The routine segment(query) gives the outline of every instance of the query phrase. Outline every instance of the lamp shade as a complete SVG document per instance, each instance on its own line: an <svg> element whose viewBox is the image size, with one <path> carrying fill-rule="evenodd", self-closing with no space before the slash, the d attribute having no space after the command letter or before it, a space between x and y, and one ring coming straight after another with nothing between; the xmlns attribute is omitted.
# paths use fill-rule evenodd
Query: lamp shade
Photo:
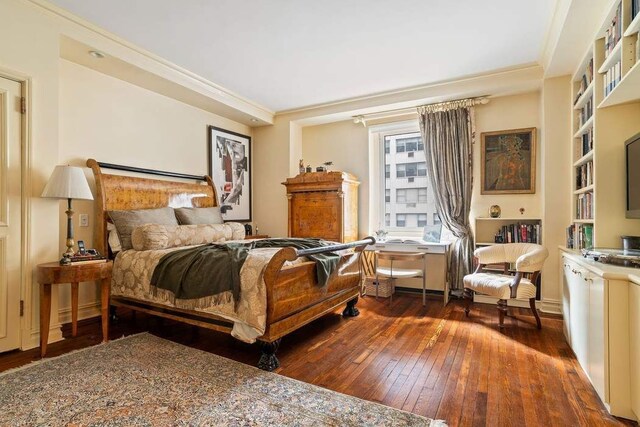
<svg viewBox="0 0 640 427"><path fill-rule="evenodd" d="M42 193L41 197L67 199L77 199L94 200L83 170L79 167L67 166L56 166L47 184Z"/></svg>

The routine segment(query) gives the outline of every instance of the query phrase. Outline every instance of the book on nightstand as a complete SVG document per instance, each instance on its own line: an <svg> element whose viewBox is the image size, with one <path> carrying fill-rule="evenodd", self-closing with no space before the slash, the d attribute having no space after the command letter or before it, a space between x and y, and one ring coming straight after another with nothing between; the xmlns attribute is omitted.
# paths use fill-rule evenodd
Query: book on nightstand
<svg viewBox="0 0 640 427"><path fill-rule="evenodd" d="M71 265L88 264L105 262L108 260L103 256L96 252L95 256L94 254L84 254L86 255L78 254L74 254L70 259Z"/></svg>

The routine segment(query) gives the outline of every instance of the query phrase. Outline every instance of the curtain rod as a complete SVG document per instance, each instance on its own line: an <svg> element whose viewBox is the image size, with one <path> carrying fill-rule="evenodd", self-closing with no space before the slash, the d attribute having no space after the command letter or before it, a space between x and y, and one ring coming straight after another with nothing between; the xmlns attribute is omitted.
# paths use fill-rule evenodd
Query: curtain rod
<svg viewBox="0 0 640 427"><path fill-rule="evenodd" d="M354 124L362 123L365 128L367 125L367 120L371 120L394 117L410 114L417 114L419 109L424 108L433 111L455 107L463 106L482 105L486 104L490 101L486 95L481 97L461 99L430 104L421 105L421 106L383 111L374 113L353 116Z"/></svg>

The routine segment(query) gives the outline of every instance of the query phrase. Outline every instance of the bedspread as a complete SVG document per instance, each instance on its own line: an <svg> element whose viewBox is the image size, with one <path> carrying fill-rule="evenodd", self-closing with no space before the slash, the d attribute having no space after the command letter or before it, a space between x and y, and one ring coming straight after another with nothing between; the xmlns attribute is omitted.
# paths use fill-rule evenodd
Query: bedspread
<svg viewBox="0 0 640 427"><path fill-rule="evenodd" d="M219 316L233 322L232 336L242 341L250 343L255 342L256 338L264 334L266 327L266 287L263 275L265 268L273 256L281 248L264 248L251 250L240 272L240 300L236 308L230 291L225 293L223 298L207 297L187 300L175 299L171 292L161 289L152 288L150 283L154 268L165 254L185 247L157 250L149 250L145 251L127 250L119 253L114 262L111 291L112 295L133 298L162 305L212 314ZM306 261L306 258L300 258L284 265L293 265Z"/></svg>

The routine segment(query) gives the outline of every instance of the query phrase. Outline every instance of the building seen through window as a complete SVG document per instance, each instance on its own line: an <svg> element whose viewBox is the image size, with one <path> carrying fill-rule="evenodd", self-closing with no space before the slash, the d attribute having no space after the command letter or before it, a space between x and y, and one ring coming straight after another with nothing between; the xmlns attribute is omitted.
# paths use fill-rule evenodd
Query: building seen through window
<svg viewBox="0 0 640 427"><path fill-rule="evenodd" d="M390 135L384 135L381 139L381 157L384 174L384 224L386 228L392 229L396 228L414 232L419 232L421 228L430 225L436 225L441 223L436 208L432 189L428 181L424 147L420 133L416 131Z"/></svg>

